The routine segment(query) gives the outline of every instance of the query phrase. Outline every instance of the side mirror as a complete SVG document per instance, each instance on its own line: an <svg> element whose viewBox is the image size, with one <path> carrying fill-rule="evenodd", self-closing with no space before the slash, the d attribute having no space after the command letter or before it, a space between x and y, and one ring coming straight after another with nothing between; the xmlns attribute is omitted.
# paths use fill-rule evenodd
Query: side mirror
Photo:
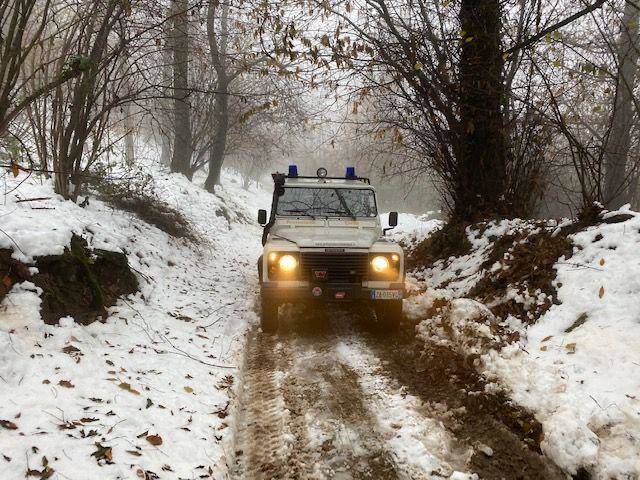
<svg viewBox="0 0 640 480"><path fill-rule="evenodd" d="M398 224L398 212L390 212L388 217L388 221L389 227L396 227Z"/></svg>
<svg viewBox="0 0 640 480"><path fill-rule="evenodd" d="M267 211L263 209L260 209L258 212L258 222L259 224L264 226L267 222Z"/></svg>

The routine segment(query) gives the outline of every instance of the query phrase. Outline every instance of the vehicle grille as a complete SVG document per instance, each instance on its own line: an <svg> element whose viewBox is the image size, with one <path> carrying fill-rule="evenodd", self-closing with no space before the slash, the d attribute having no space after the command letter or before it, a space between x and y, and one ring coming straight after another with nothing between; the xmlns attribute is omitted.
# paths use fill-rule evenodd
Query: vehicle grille
<svg viewBox="0 0 640 480"><path fill-rule="evenodd" d="M301 255L301 268L302 280L307 280L312 282L321 281L339 283L359 283L366 279L368 268L368 253L340 253L340 254L320 252L303 252ZM327 270L327 275L325 279L317 279L314 274L314 270Z"/></svg>

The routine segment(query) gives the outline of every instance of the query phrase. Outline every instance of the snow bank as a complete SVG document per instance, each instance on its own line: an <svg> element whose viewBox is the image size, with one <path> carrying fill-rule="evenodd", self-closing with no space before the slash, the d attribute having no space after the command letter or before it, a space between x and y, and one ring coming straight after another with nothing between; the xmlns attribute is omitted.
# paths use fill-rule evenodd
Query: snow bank
<svg viewBox="0 0 640 480"><path fill-rule="evenodd" d="M438 212L431 211L421 215L417 215L405 213L398 213L398 225L386 234L392 241L401 242L407 245L414 246L422 241L435 231L442 227L443 222L437 218ZM388 227L388 213L384 213L380 215L382 227L384 228Z"/></svg>
<svg viewBox="0 0 640 480"><path fill-rule="evenodd" d="M259 205L269 204L269 195L259 190L243 191L237 179L227 176L217 196L209 194L180 176L162 173L156 169L154 174L157 193L191 222L201 239L199 243L174 238L132 215L92 198L84 209L53 194L51 181L24 175L6 178L6 193L0 213L0 248L13 248L15 257L27 262L40 255L61 254L74 233L86 238L90 247L125 252L140 281L141 291L111 307L107 321L82 327L70 318L62 319L59 326L44 325L39 316L40 291L28 281L15 285L0 307L0 479L23 479L28 471L57 478L161 478L225 478L233 425L234 392L245 332L249 324L256 321L253 293L258 289L254 263L260 249L260 229L250 221Z"/></svg>
<svg viewBox="0 0 640 480"><path fill-rule="evenodd" d="M625 211L608 213L602 218L624 215L629 218L624 222L593 226L568 237L574 245L571 259L559 258L553 268L557 271L555 303L539 317L519 319L509 315L500 321L499 330L512 333L510 345L496 340L490 321L478 322L480 306L465 298L480 281L509 262L509 253L492 265L486 266L497 239L526 233L529 238L542 230L559 234L557 222L538 223L510 220L490 224L482 229L466 229L472 248L469 254L436 262L432 267L411 273L410 280L416 295L404 301L408 317L416 321L426 318L416 329L425 341L443 344L467 354L483 354L480 367L494 388L505 390L516 403L533 411L545 430L542 451L569 473L576 474L582 468L597 478L640 479L640 313L640 214ZM544 294L508 287L503 301L512 300L526 306L548 300Z"/></svg>
<svg viewBox="0 0 640 480"><path fill-rule="evenodd" d="M487 373L494 379L507 386L516 402L535 411L545 430L545 439L541 446L543 451L572 474L581 466L594 473L596 478L638 478L640 474L640 341L640 216L635 213L633 218L625 222L591 227L570 237L575 246L572 259L556 264L559 305L555 305L536 323L528 328L521 343L508 347L503 352L492 352L487 359Z"/></svg>

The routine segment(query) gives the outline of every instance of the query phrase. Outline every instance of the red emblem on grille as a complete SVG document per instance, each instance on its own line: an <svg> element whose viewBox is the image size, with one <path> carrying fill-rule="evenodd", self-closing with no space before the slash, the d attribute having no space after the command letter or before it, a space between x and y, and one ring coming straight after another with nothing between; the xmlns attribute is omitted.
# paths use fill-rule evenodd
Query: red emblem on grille
<svg viewBox="0 0 640 480"><path fill-rule="evenodd" d="M313 273L316 280L326 280L328 275L328 271L326 270L313 270Z"/></svg>

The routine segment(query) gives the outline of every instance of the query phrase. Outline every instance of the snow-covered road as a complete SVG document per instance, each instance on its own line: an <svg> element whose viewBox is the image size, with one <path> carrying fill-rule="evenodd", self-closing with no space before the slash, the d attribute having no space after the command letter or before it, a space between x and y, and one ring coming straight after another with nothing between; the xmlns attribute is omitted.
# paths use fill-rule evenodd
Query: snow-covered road
<svg viewBox="0 0 640 480"><path fill-rule="evenodd" d="M500 421L494 419L491 408L500 408L498 400L489 400L479 392L467 391L473 382L451 369L464 368L452 360L438 365L423 359L424 365L413 360L415 344L410 329L391 335L373 331L367 324L367 315L354 309L322 309L286 306L281 314L284 318L278 335L266 335L255 329L249 335L236 424L235 455L232 477L237 479L310 478L360 479L501 478L564 478ZM433 376L440 376L439 380L429 382ZM438 371L424 372L436 366Z"/></svg>

